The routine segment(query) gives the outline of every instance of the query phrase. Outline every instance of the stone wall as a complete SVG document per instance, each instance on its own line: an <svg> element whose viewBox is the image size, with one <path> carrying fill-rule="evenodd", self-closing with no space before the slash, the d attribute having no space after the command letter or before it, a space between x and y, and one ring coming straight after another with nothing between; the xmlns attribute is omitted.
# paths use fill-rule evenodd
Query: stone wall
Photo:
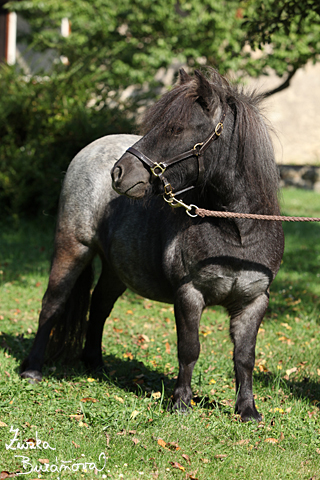
<svg viewBox="0 0 320 480"><path fill-rule="evenodd" d="M278 165L280 172L281 184L280 182L281 187L288 186L292 186L296 187L315 191L320 193L320 167L312 166L286 165Z"/></svg>
<svg viewBox="0 0 320 480"><path fill-rule="evenodd" d="M264 114L269 121L274 131L272 135L277 163L285 165L320 165L320 62L314 65L310 62L305 67L298 70L292 79L290 86L286 89L266 99L264 105ZM248 78L247 85L251 88L255 88L261 93L272 89L284 82L271 72L269 76L262 76L255 80Z"/></svg>

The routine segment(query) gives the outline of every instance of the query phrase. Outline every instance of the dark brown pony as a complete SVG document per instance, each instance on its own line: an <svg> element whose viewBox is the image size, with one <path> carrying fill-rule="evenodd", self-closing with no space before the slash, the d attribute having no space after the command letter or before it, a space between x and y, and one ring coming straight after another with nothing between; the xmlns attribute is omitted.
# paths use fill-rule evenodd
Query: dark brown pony
<svg viewBox="0 0 320 480"><path fill-rule="evenodd" d="M280 266L284 244L281 223L238 219L193 218L193 205L207 209L251 213L278 214L278 174L268 130L259 109L260 97L244 94L213 70L207 78L197 71L192 78L182 70L178 84L160 99L145 115L143 137L112 136L103 138L86 147L71 163L66 176L61 196L54 257L47 291L44 297L37 335L32 349L23 366L22 377L40 380L45 350L52 330L57 349L67 344L57 332L65 333L71 342L76 331L83 332L81 325L89 301L91 263L95 255L99 255L102 263L102 272L92 296L86 340L82 358L90 365L96 367L102 365L101 344L103 325L115 301L127 287L145 297L174 304L178 339L179 376L173 394L173 408L187 409L192 399L191 384L192 372L200 352L198 331L202 312L206 306L223 305L230 314L230 333L234 346L234 364L236 380L236 410L243 420L261 419L254 402L252 388L252 373L254 368L256 336L268 304L270 286ZM114 166L112 173L114 191L111 187L108 171L116 158L135 142L134 147L129 149ZM132 198L141 199L132 203ZM81 297L83 309L78 301Z"/></svg>

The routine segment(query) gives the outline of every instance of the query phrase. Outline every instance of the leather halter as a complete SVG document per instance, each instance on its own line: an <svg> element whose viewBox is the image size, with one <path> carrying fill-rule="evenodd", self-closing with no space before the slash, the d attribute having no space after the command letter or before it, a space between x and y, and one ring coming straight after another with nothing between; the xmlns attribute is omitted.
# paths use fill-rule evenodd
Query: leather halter
<svg viewBox="0 0 320 480"><path fill-rule="evenodd" d="M212 133L208 136L204 142L196 143L193 148L187 151L162 162L154 162L145 155L132 146L125 151L132 154L149 167L153 175L157 177L163 182L164 190L164 200L174 207L184 206L186 209L189 216L197 216L190 214L190 208L181 201L175 198L176 195L179 195L194 188L202 183L204 174L204 170L203 155L210 145L219 138L223 130L227 107L225 106L220 120ZM198 176L196 184L174 193L171 185L165 177L164 174L167 168L170 166L194 156L198 158ZM192 207L196 207L193 204Z"/></svg>

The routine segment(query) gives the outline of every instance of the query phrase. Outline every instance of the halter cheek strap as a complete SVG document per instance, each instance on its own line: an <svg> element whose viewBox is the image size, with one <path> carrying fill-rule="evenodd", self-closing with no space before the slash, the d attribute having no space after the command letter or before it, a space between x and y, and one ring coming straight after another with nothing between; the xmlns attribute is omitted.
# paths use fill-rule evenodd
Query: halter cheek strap
<svg viewBox="0 0 320 480"><path fill-rule="evenodd" d="M204 175L204 169L203 154L213 142L219 138L223 130L227 107L224 106L222 117L212 133L208 136L204 142L195 144L193 148L185 152L173 157L168 160L160 162L154 162L145 155L133 147L128 148L127 152L132 154L149 167L153 175L157 177L162 181L164 188L164 200L170 204L173 207L183 206L187 210L187 214L191 216L197 216L190 213L191 208L196 206L189 206L185 204L180 200L174 197L194 188L202 183ZM171 185L167 180L164 175L165 172L168 167L174 164L192 157L197 157L198 163L198 176L196 184L174 193Z"/></svg>

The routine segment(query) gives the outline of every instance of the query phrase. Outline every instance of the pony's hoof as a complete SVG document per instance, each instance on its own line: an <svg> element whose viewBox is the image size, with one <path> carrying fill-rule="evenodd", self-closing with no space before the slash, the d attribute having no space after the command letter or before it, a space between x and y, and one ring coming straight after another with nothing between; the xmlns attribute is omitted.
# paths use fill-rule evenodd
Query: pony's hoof
<svg viewBox="0 0 320 480"><path fill-rule="evenodd" d="M41 382L42 378L42 375L40 371L34 370L26 370L20 374L21 378L26 379L27 379L29 383L33 384Z"/></svg>
<svg viewBox="0 0 320 480"><path fill-rule="evenodd" d="M171 400L168 406L167 411L180 413L185 414L186 414L192 411L192 407L190 401L189 404L187 404L180 399L176 401L175 402Z"/></svg>
<svg viewBox="0 0 320 480"><path fill-rule="evenodd" d="M256 409L247 408L242 412L237 412L235 413L240 413L241 420L242 422L257 421L258 423L262 421L262 417Z"/></svg>

